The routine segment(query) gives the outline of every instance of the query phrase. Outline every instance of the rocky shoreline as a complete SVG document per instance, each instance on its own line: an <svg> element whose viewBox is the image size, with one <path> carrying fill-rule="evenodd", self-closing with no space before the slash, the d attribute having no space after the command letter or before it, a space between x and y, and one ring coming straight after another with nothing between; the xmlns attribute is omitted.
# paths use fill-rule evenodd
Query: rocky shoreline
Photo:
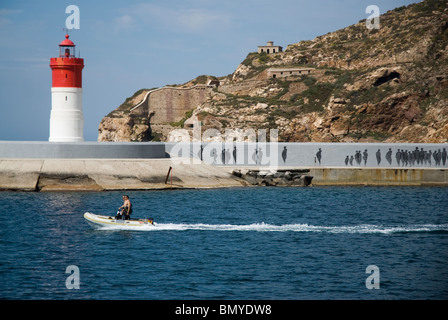
<svg viewBox="0 0 448 320"><path fill-rule="evenodd" d="M309 175L310 169L284 170L278 170L274 172L264 170L248 170L244 172L240 169L236 169L231 172L235 176L243 179L251 185L264 186L299 186L304 187L312 185L313 176Z"/></svg>

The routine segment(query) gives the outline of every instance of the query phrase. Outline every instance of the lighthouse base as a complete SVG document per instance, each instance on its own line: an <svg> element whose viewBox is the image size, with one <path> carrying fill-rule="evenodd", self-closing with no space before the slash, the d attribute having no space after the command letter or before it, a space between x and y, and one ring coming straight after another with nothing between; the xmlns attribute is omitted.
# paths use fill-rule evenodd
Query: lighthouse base
<svg viewBox="0 0 448 320"><path fill-rule="evenodd" d="M62 137L64 138L58 137L54 138L50 137L49 140L49 142L83 142L84 140L83 138L75 137Z"/></svg>
<svg viewBox="0 0 448 320"><path fill-rule="evenodd" d="M83 134L83 128L84 124L82 108L82 88L72 88L54 87L51 89L52 95L52 107L50 119L50 133L49 142L80 142L84 141Z"/></svg>

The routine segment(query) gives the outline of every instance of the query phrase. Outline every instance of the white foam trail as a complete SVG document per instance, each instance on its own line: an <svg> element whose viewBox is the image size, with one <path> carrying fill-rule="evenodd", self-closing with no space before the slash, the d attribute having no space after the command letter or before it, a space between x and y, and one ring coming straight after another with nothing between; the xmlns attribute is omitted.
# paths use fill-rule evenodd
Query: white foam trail
<svg viewBox="0 0 448 320"><path fill-rule="evenodd" d="M219 224L207 224L161 223L154 223L154 225L136 226L111 226L100 228L102 230L128 230L151 231L177 231L194 230L217 231L245 231L268 232L312 232L335 233L364 234L373 234L377 233L384 234L398 233L417 232L448 232L448 224L442 224L436 225L432 224L392 226L372 225L367 224L348 226L316 226L305 224L297 224L275 225L263 223L257 223L245 225Z"/></svg>

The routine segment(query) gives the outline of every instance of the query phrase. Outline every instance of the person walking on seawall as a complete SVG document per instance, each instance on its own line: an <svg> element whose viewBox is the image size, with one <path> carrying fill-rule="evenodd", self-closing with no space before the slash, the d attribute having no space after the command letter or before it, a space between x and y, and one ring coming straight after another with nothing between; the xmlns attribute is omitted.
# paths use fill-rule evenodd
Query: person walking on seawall
<svg viewBox="0 0 448 320"><path fill-rule="evenodd" d="M321 165L322 151L320 147L317 153L316 152L316 157L319 163L319 165Z"/></svg>
<svg viewBox="0 0 448 320"><path fill-rule="evenodd" d="M117 214L117 217L115 218L119 219L130 220L130 215L132 212L132 205L129 199L129 196L127 195L123 195L123 201L124 201L123 205L118 208L118 210L122 210Z"/></svg>

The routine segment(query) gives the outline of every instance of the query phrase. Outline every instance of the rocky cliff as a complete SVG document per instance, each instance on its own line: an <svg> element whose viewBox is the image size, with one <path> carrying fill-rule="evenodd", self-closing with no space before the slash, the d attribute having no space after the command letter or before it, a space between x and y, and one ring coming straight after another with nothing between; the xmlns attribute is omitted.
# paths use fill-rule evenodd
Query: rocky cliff
<svg viewBox="0 0 448 320"><path fill-rule="evenodd" d="M320 36L312 40L302 41L289 45L284 52L269 54L250 53L231 75L219 78L207 76L201 76L181 86L156 92L140 90L102 120L99 129L98 141L132 141L167 140L169 131L186 126L193 118L200 120L203 130L214 127L224 133L226 129L278 129L279 141L314 142L448 142L448 2L444 0L426 0L419 3L395 9L380 15L380 29L367 29L365 20L343 29ZM201 93L193 93L199 84L203 86Z"/></svg>

